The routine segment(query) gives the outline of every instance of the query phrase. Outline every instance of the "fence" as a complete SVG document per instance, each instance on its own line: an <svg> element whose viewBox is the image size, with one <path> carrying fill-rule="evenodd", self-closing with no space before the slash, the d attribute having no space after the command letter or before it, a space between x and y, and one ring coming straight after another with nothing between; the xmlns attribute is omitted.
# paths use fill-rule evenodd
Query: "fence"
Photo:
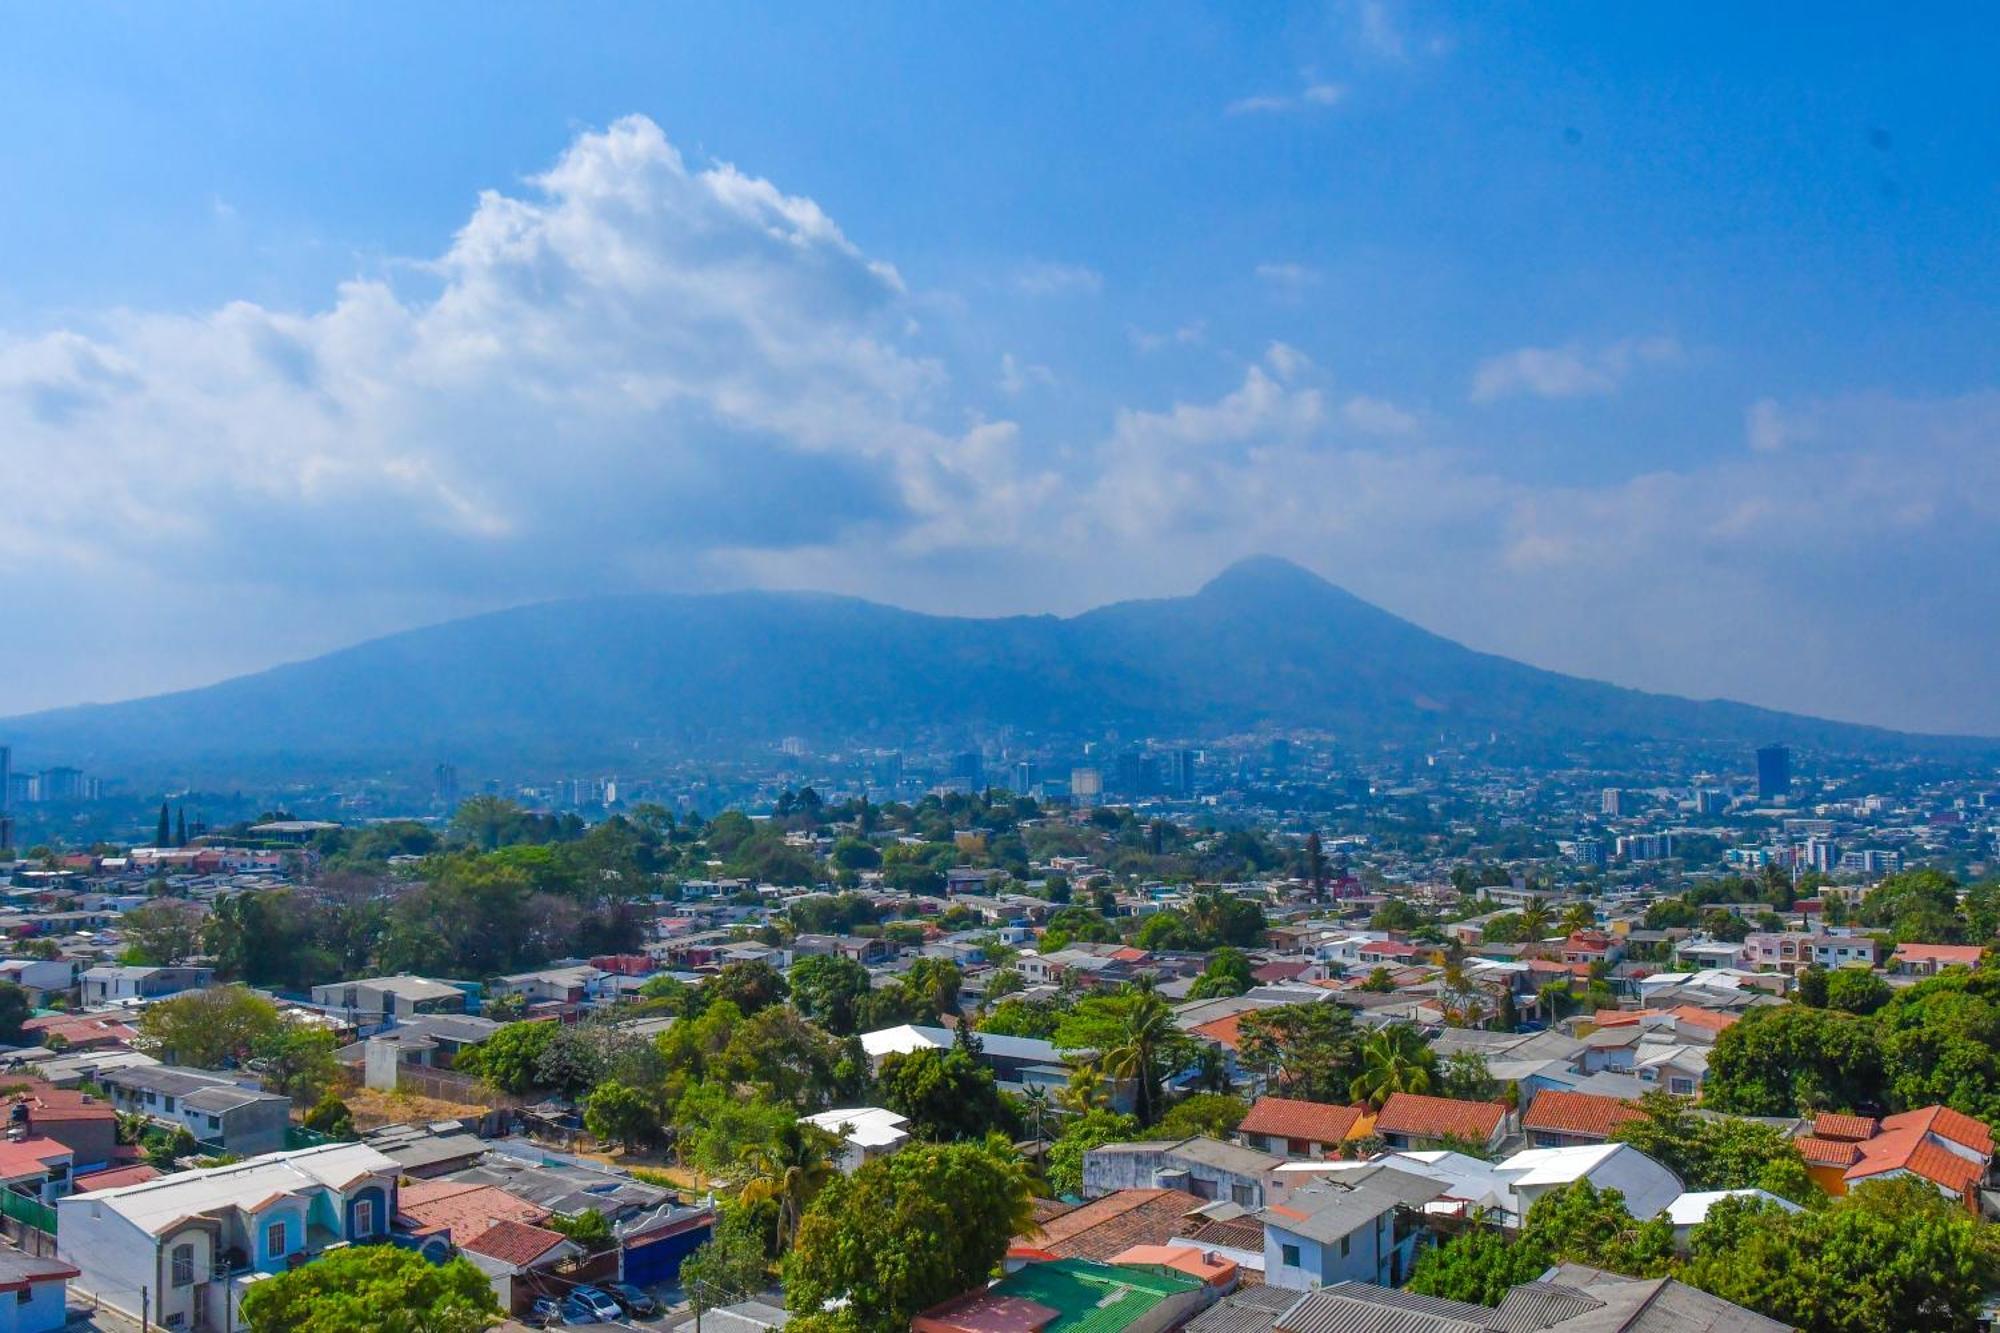
<svg viewBox="0 0 2000 1333"><path fill-rule="evenodd" d="M9 1190L0 1190L0 1215L19 1222L29 1227L54 1235L57 1228L57 1214L54 1208L35 1199Z"/></svg>

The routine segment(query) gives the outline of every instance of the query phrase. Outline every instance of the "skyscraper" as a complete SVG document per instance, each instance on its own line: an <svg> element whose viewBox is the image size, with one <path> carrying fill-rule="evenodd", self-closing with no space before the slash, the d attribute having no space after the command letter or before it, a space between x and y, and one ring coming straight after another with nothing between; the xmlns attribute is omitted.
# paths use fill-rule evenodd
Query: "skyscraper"
<svg viewBox="0 0 2000 1333"><path fill-rule="evenodd" d="M1760 748L1756 752L1758 799L1764 801L1782 799L1789 795L1791 783L1789 748L1781 745L1772 745Z"/></svg>

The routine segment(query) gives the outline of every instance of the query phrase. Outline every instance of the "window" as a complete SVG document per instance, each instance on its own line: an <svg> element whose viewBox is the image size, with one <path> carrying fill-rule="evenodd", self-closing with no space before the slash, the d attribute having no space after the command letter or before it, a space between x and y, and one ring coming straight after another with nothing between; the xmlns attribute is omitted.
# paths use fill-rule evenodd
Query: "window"
<svg viewBox="0 0 2000 1333"><path fill-rule="evenodd" d="M286 1224L281 1220L268 1225L266 1232L266 1251L268 1257L275 1258L283 1256L287 1252L286 1239Z"/></svg>
<svg viewBox="0 0 2000 1333"><path fill-rule="evenodd" d="M1301 1262L1300 1248L1296 1245L1284 1243L1281 1247L1281 1261L1283 1266L1290 1267L1299 1267Z"/></svg>
<svg viewBox="0 0 2000 1333"><path fill-rule="evenodd" d="M372 1235L374 1231L374 1202L368 1198L355 1203L353 1213L353 1230L355 1235L360 1236Z"/></svg>
<svg viewBox="0 0 2000 1333"><path fill-rule="evenodd" d="M221 1122L219 1117L215 1115L208 1115L206 1118L206 1126L211 1130L218 1130L221 1126Z"/></svg>
<svg viewBox="0 0 2000 1333"><path fill-rule="evenodd" d="M1309 1151L1309 1146L1306 1140L1295 1138L1287 1139L1287 1151L1289 1155L1300 1157L1308 1155Z"/></svg>
<svg viewBox="0 0 2000 1333"><path fill-rule="evenodd" d="M171 1256L172 1272L172 1285L178 1288L192 1285L194 1280L194 1247L190 1244L183 1244L173 1248Z"/></svg>
<svg viewBox="0 0 2000 1333"><path fill-rule="evenodd" d="M164 1096L164 1110L169 1113L175 1112L176 1107L176 1101L175 1097L171 1095Z"/></svg>
<svg viewBox="0 0 2000 1333"><path fill-rule="evenodd" d="M1340 1254L1342 1258L1348 1257L1350 1252L1350 1246L1351 1238L1347 1235L1340 1238Z"/></svg>
<svg viewBox="0 0 2000 1333"><path fill-rule="evenodd" d="M1231 1198L1233 1202L1242 1207L1256 1207L1259 1203L1257 1186L1245 1184L1234 1184L1231 1188Z"/></svg>

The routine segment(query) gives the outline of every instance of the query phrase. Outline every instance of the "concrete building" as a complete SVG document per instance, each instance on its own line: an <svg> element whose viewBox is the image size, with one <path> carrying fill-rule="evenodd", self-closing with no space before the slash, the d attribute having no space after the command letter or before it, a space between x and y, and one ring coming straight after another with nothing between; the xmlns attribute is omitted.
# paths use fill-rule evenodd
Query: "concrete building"
<svg viewBox="0 0 2000 1333"><path fill-rule="evenodd" d="M291 1106L289 1097L245 1088L222 1076L166 1066L133 1066L106 1072L100 1080L117 1111L142 1114L165 1127L186 1127L198 1140L218 1146L220 1151L247 1157L283 1150Z"/></svg>

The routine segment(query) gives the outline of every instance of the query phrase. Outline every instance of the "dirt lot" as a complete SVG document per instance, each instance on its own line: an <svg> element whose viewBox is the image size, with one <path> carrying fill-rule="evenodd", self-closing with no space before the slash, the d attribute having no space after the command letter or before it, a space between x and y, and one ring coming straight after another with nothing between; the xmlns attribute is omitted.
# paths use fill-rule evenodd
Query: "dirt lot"
<svg viewBox="0 0 2000 1333"><path fill-rule="evenodd" d="M488 1107L457 1103L399 1091L390 1093L358 1086L345 1092L343 1098L350 1110L357 1132L393 1123L424 1123L432 1121L471 1118L476 1119L487 1113Z"/></svg>

